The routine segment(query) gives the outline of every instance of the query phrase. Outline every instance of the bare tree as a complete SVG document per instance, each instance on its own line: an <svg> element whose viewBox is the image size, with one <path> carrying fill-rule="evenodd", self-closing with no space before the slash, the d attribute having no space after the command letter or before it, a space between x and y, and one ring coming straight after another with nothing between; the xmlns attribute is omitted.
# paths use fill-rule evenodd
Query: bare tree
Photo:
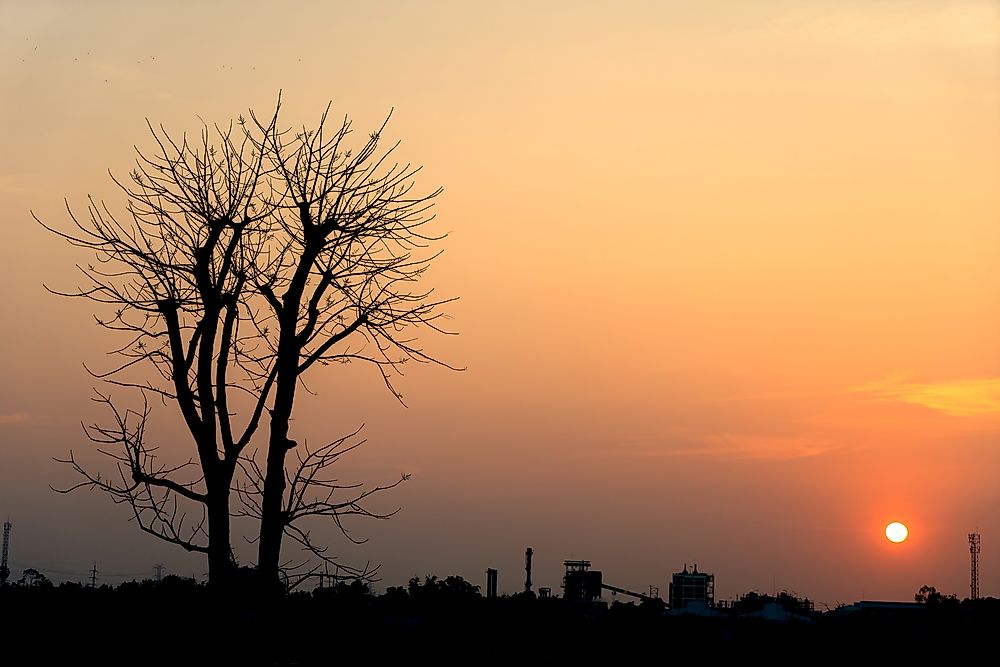
<svg viewBox="0 0 1000 667"><path fill-rule="evenodd" d="M234 567L230 519L235 513L259 521L257 570L265 581L278 580L284 535L321 560L330 559L302 522L316 517L332 519L347 534L344 516L388 517L367 509L364 501L406 478L371 487L338 483L330 470L342 455L363 443L358 431L315 449L297 445L290 428L296 394L304 375L315 366L362 361L375 365L392 394L403 401L392 382L407 360L445 365L418 347L415 332L424 327L447 334L439 325L447 301L417 283L437 254L428 249L442 238L425 232L438 189L426 195L413 192L417 168L391 161L395 148L378 149L387 121L354 151L348 145L352 122L329 123L329 105L314 129L279 129L280 98L273 115L262 119L253 113L225 126L205 127L195 143L149 125L157 150L138 153L137 166L127 184L112 178L126 196L125 216L119 220L103 202L89 201L87 218L78 218L66 204L76 230L67 233L42 224L74 245L93 252L97 262L80 268L88 284L76 290L55 292L108 305L112 313L97 324L125 335L127 341L113 351L122 362L94 376L107 383L143 394L142 410L122 409L107 392L97 394L114 416L111 424L87 426L87 434L117 466L110 476L90 472L71 453L67 461L83 478L74 488L96 488L129 505L140 528L182 548L207 554L211 581L225 581ZM194 444L194 456L179 464L163 464L146 435L150 394L177 407ZM265 421L268 435L254 438ZM346 571L367 576L368 568Z"/></svg>

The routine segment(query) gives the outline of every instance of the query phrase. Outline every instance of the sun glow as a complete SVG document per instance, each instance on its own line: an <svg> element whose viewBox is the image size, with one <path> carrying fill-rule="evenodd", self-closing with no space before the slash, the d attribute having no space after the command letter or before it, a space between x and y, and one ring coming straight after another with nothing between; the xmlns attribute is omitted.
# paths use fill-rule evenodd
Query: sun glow
<svg viewBox="0 0 1000 667"><path fill-rule="evenodd" d="M894 543L900 543L906 540L908 535L908 529L902 522L892 522L887 525L885 529L885 534L888 540Z"/></svg>

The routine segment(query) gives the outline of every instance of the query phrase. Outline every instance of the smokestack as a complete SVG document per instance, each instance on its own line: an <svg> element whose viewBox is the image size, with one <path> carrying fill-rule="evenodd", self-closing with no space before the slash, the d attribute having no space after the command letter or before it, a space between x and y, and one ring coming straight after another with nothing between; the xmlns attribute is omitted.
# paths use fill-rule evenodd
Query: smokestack
<svg viewBox="0 0 1000 667"><path fill-rule="evenodd" d="M526 572L525 589L525 593L530 594L532 593L532 582L531 578L532 560L533 551L532 548L528 547L525 553L525 566Z"/></svg>
<svg viewBox="0 0 1000 667"><path fill-rule="evenodd" d="M497 598L497 590L498 570L494 568L487 568L487 580L486 595L487 599Z"/></svg>

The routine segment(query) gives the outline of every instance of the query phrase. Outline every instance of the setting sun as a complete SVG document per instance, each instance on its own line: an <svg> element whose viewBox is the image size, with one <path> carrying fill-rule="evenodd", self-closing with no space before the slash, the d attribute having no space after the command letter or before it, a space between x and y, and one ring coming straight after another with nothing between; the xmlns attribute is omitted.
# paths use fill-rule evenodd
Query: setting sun
<svg viewBox="0 0 1000 667"><path fill-rule="evenodd" d="M887 525L885 529L885 534L888 540L894 543L900 543L906 540L908 535L908 529L902 522L892 522Z"/></svg>

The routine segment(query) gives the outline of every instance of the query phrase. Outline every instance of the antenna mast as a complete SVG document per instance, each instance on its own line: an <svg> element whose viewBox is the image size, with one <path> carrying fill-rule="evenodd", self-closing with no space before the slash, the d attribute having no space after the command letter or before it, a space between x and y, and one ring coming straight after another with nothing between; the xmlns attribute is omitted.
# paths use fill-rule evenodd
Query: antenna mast
<svg viewBox="0 0 1000 667"><path fill-rule="evenodd" d="M2 550L2 559L0 559L0 584L5 583L9 575L8 558L9 536L12 526L11 522L9 520L4 522L3 527Z"/></svg>
<svg viewBox="0 0 1000 667"><path fill-rule="evenodd" d="M968 535L970 548L971 564L970 599L975 600L979 599L979 555L981 551L981 537L980 533L972 533Z"/></svg>

